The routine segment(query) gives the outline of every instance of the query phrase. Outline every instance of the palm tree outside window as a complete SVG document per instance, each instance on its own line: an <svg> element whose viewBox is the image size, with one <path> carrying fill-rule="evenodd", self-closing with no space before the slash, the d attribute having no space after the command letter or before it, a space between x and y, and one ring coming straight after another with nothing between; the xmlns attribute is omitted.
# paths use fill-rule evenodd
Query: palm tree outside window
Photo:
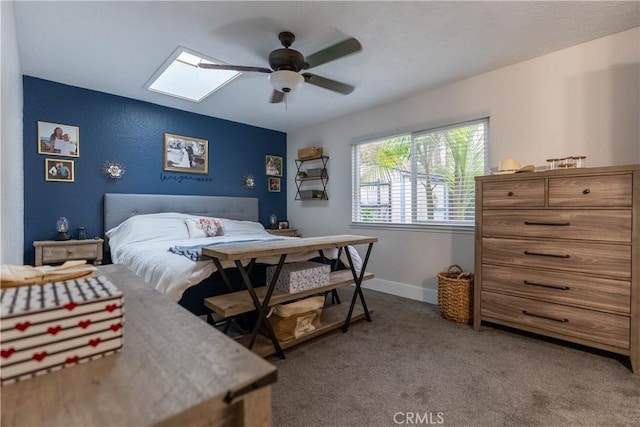
<svg viewBox="0 0 640 427"><path fill-rule="evenodd" d="M353 170L352 177L353 200L352 205L352 223L359 224L434 226L473 226L475 215L475 176L485 175L488 170L487 152L489 119L485 118L454 125L354 143L352 149Z"/></svg>

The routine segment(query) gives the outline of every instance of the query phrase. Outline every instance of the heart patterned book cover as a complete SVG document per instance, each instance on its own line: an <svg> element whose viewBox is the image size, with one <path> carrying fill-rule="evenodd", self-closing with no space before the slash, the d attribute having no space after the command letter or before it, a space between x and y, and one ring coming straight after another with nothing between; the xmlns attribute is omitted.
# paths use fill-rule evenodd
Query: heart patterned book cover
<svg viewBox="0 0 640 427"><path fill-rule="evenodd" d="M1 344L0 370L1 384L5 385L109 355L121 350L123 345L124 301L123 293L103 276L5 289L0 290Z"/></svg>

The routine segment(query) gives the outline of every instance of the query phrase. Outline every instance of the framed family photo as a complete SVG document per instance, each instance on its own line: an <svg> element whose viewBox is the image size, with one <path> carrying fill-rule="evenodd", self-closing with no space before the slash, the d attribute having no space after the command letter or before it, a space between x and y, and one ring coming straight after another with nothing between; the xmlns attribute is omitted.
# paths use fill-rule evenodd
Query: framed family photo
<svg viewBox="0 0 640 427"><path fill-rule="evenodd" d="M267 155L266 158L266 175L272 176L276 176L280 177L283 173L283 161L282 157L277 156Z"/></svg>
<svg viewBox="0 0 640 427"><path fill-rule="evenodd" d="M208 172L208 141L196 138L165 133L164 136L164 170L177 172L207 174Z"/></svg>
<svg viewBox="0 0 640 427"><path fill-rule="evenodd" d="M46 122L42 121L38 121L38 154L56 155L74 157L79 157L79 128L75 126Z"/></svg>
<svg viewBox="0 0 640 427"><path fill-rule="evenodd" d="M74 160L52 159L48 159L48 157L45 161L45 181L70 182L74 182L75 175L74 168Z"/></svg>
<svg viewBox="0 0 640 427"><path fill-rule="evenodd" d="M289 222L287 221L280 221L278 224L278 229L289 229Z"/></svg>
<svg viewBox="0 0 640 427"><path fill-rule="evenodd" d="M280 192L281 190L281 179L276 177L269 177L268 180L268 186L269 192Z"/></svg>

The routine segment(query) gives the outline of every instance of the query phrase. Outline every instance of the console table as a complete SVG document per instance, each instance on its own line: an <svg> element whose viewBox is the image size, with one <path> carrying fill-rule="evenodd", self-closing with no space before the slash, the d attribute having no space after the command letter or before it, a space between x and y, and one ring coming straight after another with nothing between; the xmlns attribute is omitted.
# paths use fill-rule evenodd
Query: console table
<svg viewBox="0 0 640 427"><path fill-rule="evenodd" d="M189 425L239 426L271 426L271 385L276 379L276 368L154 290L122 265L99 266L97 274L107 277L124 293L125 307L124 347L119 353L2 387L1 426L166 426Z"/></svg>
<svg viewBox="0 0 640 427"><path fill-rule="evenodd" d="M328 236L217 246L203 248L202 254L212 258L225 283L230 286L229 280L222 267L221 261L234 261L242 277L247 290L205 299L205 306L226 318L254 310L258 312L258 319L251 334L243 338L248 348L253 349L262 325L270 342L259 344L256 353L265 356L275 352L280 358L284 358L283 348L288 347L323 333L342 327L345 332L352 320L364 318L371 322L370 314L361 287L362 280L372 279L374 275L365 271L373 244L378 241L377 237L350 235L334 235ZM280 343L266 318L269 309L272 305L328 291L355 283L355 290L347 312L342 306L335 310L324 310L321 325L316 331L296 339ZM336 248L345 251L350 267L350 271L332 271L329 285L292 294L275 291L275 285L288 254L317 250L324 258L323 250ZM273 278L265 287L256 289L250 280L249 272L258 257L280 256ZM350 253L346 246L368 245L360 272L355 270ZM363 309L354 315L354 308L359 297ZM245 267L242 260L251 260Z"/></svg>

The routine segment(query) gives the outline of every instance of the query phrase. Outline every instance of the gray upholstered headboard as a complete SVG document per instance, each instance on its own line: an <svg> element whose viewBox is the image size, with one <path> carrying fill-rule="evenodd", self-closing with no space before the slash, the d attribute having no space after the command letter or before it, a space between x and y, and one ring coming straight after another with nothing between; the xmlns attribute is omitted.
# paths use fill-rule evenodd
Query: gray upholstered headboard
<svg viewBox="0 0 640 427"><path fill-rule="evenodd" d="M106 193L104 197L104 228L105 232L118 225L128 218L134 215L167 212L175 212L206 216L243 220L258 221L259 215L258 198L242 197L210 196L178 195L130 194Z"/></svg>

